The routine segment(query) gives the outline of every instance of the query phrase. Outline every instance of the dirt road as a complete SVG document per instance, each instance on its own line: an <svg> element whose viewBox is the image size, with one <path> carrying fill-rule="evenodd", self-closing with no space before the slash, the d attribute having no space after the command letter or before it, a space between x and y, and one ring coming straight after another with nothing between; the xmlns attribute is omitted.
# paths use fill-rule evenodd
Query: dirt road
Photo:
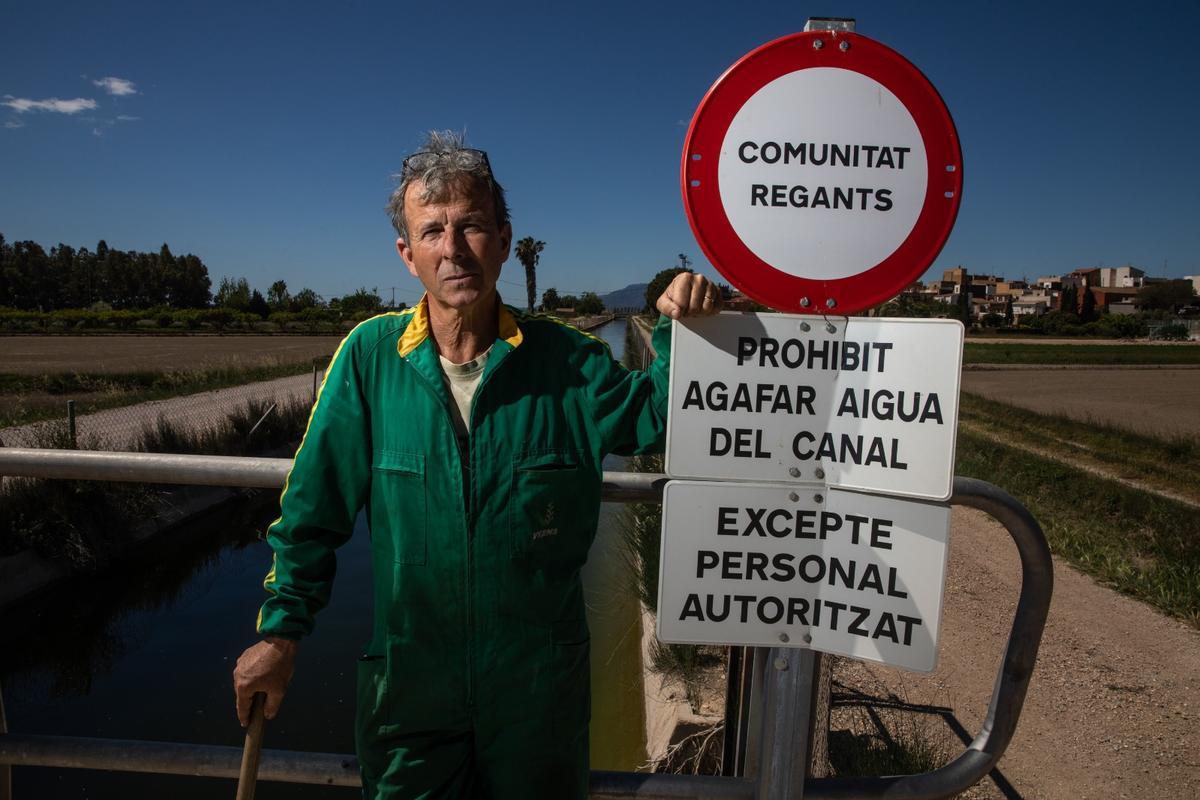
<svg viewBox="0 0 1200 800"><path fill-rule="evenodd" d="M1056 559L1054 598L1018 732L995 773L963 796L971 798L1062 798L1194 798L1200 785L1200 631L1168 618L1141 603L1114 593ZM1000 652L1009 630L1021 576L1015 549L1003 528L979 511L955 509L938 669L927 676L848 661L839 662L838 678L877 696L889 690L909 703L948 707L951 719L932 718L955 755L964 747L953 732L954 720L973 736L978 731L991 694Z"/></svg>

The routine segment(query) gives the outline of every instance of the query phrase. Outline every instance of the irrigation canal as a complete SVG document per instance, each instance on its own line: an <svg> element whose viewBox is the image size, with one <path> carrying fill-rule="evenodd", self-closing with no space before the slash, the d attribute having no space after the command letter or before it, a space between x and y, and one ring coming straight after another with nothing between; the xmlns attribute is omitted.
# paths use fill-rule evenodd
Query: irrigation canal
<svg viewBox="0 0 1200 800"><path fill-rule="evenodd" d="M11 732L242 746L242 732L235 718L230 674L238 654L256 639L253 627L271 551L257 536L278 509L261 494L256 500L194 522L133 562L18 609L0 620L0 683ZM339 552L337 581L332 602L318 617L316 631L301 647L296 674L279 717L267 725L266 748L353 753L354 663L371 630L371 578L366 530L361 517L352 541ZM607 504L602 508L600 528L584 575L592 637L593 712L592 768L633 770L645 757L639 610L621 554L622 505ZM177 800L232 794L232 783L216 779L39 768L13 769L15 798L116 798L169 796ZM358 790L261 783L259 798L353 798ZM597 330L620 359L624 348L625 319L618 319ZM624 469L624 459L609 457L605 469Z"/></svg>

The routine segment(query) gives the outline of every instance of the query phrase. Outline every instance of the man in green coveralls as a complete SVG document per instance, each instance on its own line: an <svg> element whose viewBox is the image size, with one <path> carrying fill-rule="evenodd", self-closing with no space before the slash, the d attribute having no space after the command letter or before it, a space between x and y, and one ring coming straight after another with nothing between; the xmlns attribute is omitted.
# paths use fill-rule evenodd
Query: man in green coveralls
<svg viewBox="0 0 1200 800"><path fill-rule="evenodd" d="M718 292L706 278L688 272L677 276L656 304L664 315L653 333L659 357L647 372L629 371L615 362L604 342L551 318L531 315L501 304L495 286L513 239L504 195L483 152L466 148L454 134L431 134L424 150L406 158L390 206L399 255L427 292L417 308L367 319L346 337L332 359L281 498L281 516L266 531L275 554L257 627L264 640L244 651L234 672L238 716L245 725L254 692L266 692L266 717L274 717L290 680L300 638L312 631L314 614L330 599L336 548L349 539L359 510L365 508L371 536L375 611L372 637L358 663L356 744L366 798L578 800L587 795L589 698L588 635L579 575L597 526L604 455L660 451L666 426L669 319L717 311Z"/></svg>

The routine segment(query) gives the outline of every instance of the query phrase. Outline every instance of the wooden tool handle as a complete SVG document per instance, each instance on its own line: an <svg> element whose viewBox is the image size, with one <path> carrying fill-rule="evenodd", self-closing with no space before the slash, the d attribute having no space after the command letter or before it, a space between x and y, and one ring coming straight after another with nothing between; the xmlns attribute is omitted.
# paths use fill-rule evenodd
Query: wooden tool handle
<svg viewBox="0 0 1200 800"><path fill-rule="evenodd" d="M266 697L265 693L259 692L253 696L249 723L247 727L236 796L236 800L253 800L255 791L265 723L264 708Z"/></svg>

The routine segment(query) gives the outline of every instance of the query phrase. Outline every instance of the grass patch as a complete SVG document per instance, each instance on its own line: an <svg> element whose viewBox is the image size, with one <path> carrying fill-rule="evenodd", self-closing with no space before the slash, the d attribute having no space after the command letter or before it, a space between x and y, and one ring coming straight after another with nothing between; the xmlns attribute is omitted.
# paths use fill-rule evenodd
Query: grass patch
<svg viewBox="0 0 1200 800"><path fill-rule="evenodd" d="M1065 365L1187 365L1200 364L1200 346L1131 344L1100 345L1008 343L987 344L969 342L965 343L963 364Z"/></svg>
<svg viewBox="0 0 1200 800"><path fill-rule="evenodd" d="M153 489L142 484L8 478L0 495L0 556L8 556L32 547L43 558L68 564L80 573L96 573L108 565L112 555L128 543L131 527L153 511L157 495ZM34 447L68 449L70 444L66 423L59 422L40 426L35 433Z"/></svg>
<svg viewBox="0 0 1200 800"><path fill-rule="evenodd" d="M300 361L270 363L251 366L234 365L192 370L143 371L128 373L57 373L38 375L0 374L0 428L65 417L67 399L75 400L78 415L129 405L311 372L314 360L308 359ZM322 368L327 359L320 359L318 366Z"/></svg>
<svg viewBox="0 0 1200 800"><path fill-rule="evenodd" d="M299 440L306 426L311 405L302 399L279 403L258 399L248 401L225 418L216 427L192 430L182 427L162 416L143 435L136 449L143 452L177 453L238 456L259 453Z"/></svg>
<svg viewBox="0 0 1200 800"><path fill-rule="evenodd" d="M937 769L949 761L950 747L945 743L949 737L938 732L934 725L915 715L892 712L879 726L878 731L856 733L849 730L831 731L829 738L829 760L833 775L840 777L858 777L919 774Z"/></svg>
<svg viewBox="0 0 1200 800"><path fill-rule="evenodd" d="M636 503L625 506L625 519L622 532L625 545L624 551L629 562L629 570L633 578L633 591L645 608L657 615L658 578L661 546L661 503ZM628 369L641 369L643 341L633 318L629 318L626 325L623 362ZM664 472L664 456L659 454L629 457L627 467L631 472L658 473Z"/></svg>
<svg viewBox="0 0 1200 800"><path fill-rule="evenodd" d="M157 514L163 487L96 481L65 481L30 479L9 479L0 498L0 557L31 548L44 558L67 563L78 573L93 574L109 566L130 542L130 532L138 525ZM300 439L308 418L308 404L301 401L277 404L266 401L250 401L230 414L215 427L196 431L182 428L162 417L144 434L137 451L217 455L248 455L267 451ZM70 444L65 422L40 425L35 434L37 447L68 449ZM80 449L94 449L94 442L80 441Z"/></svg>
<svg viewBox="0 0 1200 800"><path fill-rule="evenodd" d="M828 752L830 769L836 777L850 777L917 774L934 770L948 763L957 748L957 742L940 714L948 709L911 704L903 694L897 695L877 680L866 677L867 686L848 687L835 665L835 689L832 694L831 724Z"/></svg>
<svg viewBox="0 0 1200 800"><path fill-rule="evenodd" d="M1053 552L1067 559L1075 566L1121 592L1144 601L1191 624L1200 627L1200 515L1191 507L1084 472L1077 468L1006 445L985 436L960 429L957 450L956 474L995 482L1025 504L1042 525Z"/></svg>
<svg viewBox="0 0 1200 800"><path fill-rule="evenodd" d="M657 616L658 583L661 548L661 504L646 504L627 505L622 531L632 590L646 609ZM682 688L693 713L700 713L705 675L725 661L725 648L701 645L664 643L654 639L651 643L649 668L666 682L673 682ZM663 471L663 457L659 455L633 456L628 461L629 471L658 473Z"/></svg>
<svg viewBox="0 0 1200 800"><path fill-rule="evenodd" d="M624 551L628 561L633 591L645 608L657 615L658 583L661 542L661 504L639 503L626 506L622 535L625 541ZM686 698L694 713L699 713L705 676L725 661L725 648L712 646L662 643L656 639L651 644L650 669L664 679L682 686ZM626 325L624 356L625 367L632 369L640 368L644 341L630 318ZM680 771L680 764L698 765L705 759L697 753L707 753L706 747L701 747L696 743L710 741L706 733L687 747L678 749L668 761L667 771ZM628 470L636 472L662 473L664 467L663 455L632 456L628 461ZM692 752L693 747L700 747L696 753Z"/></svg>
<svg viewBox="0 0 1200 800"><path fill-rule="evenodd" d="M650 669L667 680L676 682L683 688L686 699L693 713L699 714L703 700L703 688L707 674L722 665L725 659L725 648L718 646L662 643L656 639L651 643L650 656Z"/></svg>
<svg viewBox="0 0 1200 800"><path fill-rule="evenodd" d="M633 581L632 589L644 607L653 613L657 613L658 580L661 544L661 504L636 503L625 506L622 533L624 549ZM663 469L663 457L659 455L633 456L628 459L628 468L630 472L661 473Z"/></svg>
<svg viewBox="0 0 1200 800"><path fill-rule="evenodd" d="M965 392L960 397L960 419L985 429L1006 440L1016 439L1035 447L1060 451L1071 460L1103 469L1123 478L1137 480L1180 495L1200 500L1200 438L1182 435L1163 438L1134 432L1097 420L1080 420L1059 414L1043 414Z"/></svg>

